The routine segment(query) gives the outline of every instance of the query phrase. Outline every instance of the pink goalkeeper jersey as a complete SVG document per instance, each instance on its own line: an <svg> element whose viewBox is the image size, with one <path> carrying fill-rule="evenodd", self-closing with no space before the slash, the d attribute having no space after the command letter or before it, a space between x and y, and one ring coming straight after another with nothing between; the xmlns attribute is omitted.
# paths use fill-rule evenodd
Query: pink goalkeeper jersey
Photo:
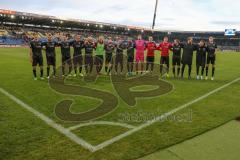
<svg viewBox="0 0 240 160"><path fill-rule="evenodd" d="M139 56L144 56L145 45L145 41L143 40L137 40L135 41L136 49L136 55Z"/></svg>

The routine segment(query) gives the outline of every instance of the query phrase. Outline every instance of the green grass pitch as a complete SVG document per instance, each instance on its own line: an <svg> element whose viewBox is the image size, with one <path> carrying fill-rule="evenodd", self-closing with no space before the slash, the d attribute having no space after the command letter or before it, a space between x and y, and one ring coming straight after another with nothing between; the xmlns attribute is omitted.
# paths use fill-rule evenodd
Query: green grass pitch
<svg viewBox="0 0 240 160"><path fill-rule="evenodd" d="M92 152L77 144L19 105L0 92L0 157L4 159L18 160L19 159L33 160L38 159L47 159L98 160L125 160L136 159L191 138L203 133L234 119L240 115L239 96L240 98L240 82L238 81L223 89L175 113L174 116L181 115L186 116L191 112L191 121L179 121L169 120L155 123L129 135L95 152ZM102 101L86 97L66 95L59 94L50 89L47 80L42 80L34 81L32 77L32 69L29 60L29 52L27 48L0 48L0 87L11 94L63 127L67 128L79 125L77 122L64 122L57 118L54 112L55 105L60 101L67 98L76 100L71 109L72 112L84 112L93 108ZM240 68L239 66L240 54L234 53L219 53L217 55L217 64L215 81L199 81L194 79L190 80L185 79L183 80L169 78L165 80L174 85L173 91L168 94L157 97L146 99L138 99L136 107L130 107L119 98L119 103L117 109L95 121L103 121L119 123L125 113L133 114L140 113L147 113L155 115L166 113L172 110L204 95L240 77ZM98 145L132 129L130 128L114 125L97 125L83 126L71 131L76 135L94 146ZM102 77L95 83L88 86L101 90L105 90L117 96L108 77ZM145 122L135 120L126 122L129 126L138 126ZM60 54L58 48L57 53L58 65L60 65ZM194 66L192 75L195 76L195 66ZM157 61L160 53L156 53ZM146 86L141 88L139 89L147 89Z"/></svg>

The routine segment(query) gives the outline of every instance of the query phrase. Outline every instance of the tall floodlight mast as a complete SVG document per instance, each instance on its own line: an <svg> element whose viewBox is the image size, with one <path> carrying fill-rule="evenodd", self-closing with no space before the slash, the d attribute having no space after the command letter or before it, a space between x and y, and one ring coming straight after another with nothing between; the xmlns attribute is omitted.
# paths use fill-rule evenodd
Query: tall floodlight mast
<svg viewBox="0 0 240 160"><path fill-rule="evenodd" d="M156 0L155 8L153 20L152 29L154 29L155 25L156 16L158 3L158 0Z"/></svg>

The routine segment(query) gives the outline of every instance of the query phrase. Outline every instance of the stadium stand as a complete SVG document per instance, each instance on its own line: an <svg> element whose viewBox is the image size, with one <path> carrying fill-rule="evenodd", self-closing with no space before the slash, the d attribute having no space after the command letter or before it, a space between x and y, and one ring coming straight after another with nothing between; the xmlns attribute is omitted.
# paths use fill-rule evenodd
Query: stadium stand
<svg viewBox="0 0 240 160"><path fill-rule="evenodd" d="M144 39L148 39L148 36L153 36L155 41L158 43L161 42L164 36L168 36L171 42L176 38L183 42L185 42L188 37L193 37L194 41L198 42L203 39L207 41L210 36L214 37L216 42L221 50L228 50L239 51L240 41L240 35L239 31L235 36L230 37L224 35L224 32L183 32L175 31L171 32L167 31L151 30L146 28L106 23L89 21L77 20L62 20L52 16L39 15L35 14L11 11L0 10L0 44L5 45L26 45L32 37L34 33L38 34L40 38L45 38L47 33L51 33L55 37L59 37L59 35L64 34L68 35L71 39L75 34L79 34L85 37L91 36L95 38L101 35L105 37L111 37L136 38L138 34L142 34Z"/></svg>

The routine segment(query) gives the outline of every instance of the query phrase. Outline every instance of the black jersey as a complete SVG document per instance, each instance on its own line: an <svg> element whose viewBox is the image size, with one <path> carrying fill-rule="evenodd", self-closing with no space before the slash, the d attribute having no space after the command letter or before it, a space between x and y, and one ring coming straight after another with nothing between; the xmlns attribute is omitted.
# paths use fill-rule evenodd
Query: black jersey
<svg viewBox="0 0 240 160"><path fill-rule="evenodd" d="M67 41L65 42L60 42L59 44L61 47L61 51L62 57L70 58L71 57L70 50L71 43Z"/></svg>
<svg viewBox="0 0 240 160"><path fill-rule="evenodd" d="M211 44L210 42L207 46L208 57L215 57L215 52L217 48L217 45L214 43Z"/></svg>
<svg viewBox="0 0 240 160"><path fill-rule="evenodd" d="M127 53L128 57L134 57L135 49L135 43L131 41L129 41L127 47Z"/></svg>
<svg viewBox="0 0 240 160"><path fill-rule="evenodd" d="M92 55L95 48L95 45L96 44L87 42L84 44L85 54Z"/></svg>
<svg viewBox="0 0 240 160"><path fill-rule="evenodd" d="M197 45L193 44L190 44L186 43L188 44L183 44L181 45L183 49L182 62L183 64L187 64L192 65L193 53L196 49L197 51Z"/></svg>
<svg viewBox="0 0 240 160"><path fill-rule="evenodd" d="M199 56L203 57L206 57L207 49L207 47L205 46L199 46L198 44L197 49L197 57L201 57Z"/></svg>
<svg viewBox="0 0 240 160"><path fill-rule="evenodd" d="M107 54L112 54L113 53L115 49L115 45L112 43L107 43L104 47L106 55Z"/></svg>
<svg viewBox="0 0 240 160"><path fill-rule="evenodd" d="M36 56L42 56L42 46L43 46L41 42L39 41L31 41L30 43L30 47L32 51L32 55L35 57Z"/></svg>
<svg viewBox="0 0 240 160"><path fill-rule="evenodd" d="M125 49L128 47L124 44L127 44L123 41L118 41L116 44L116 49L117 47L116 54L123 54L124 49Z"/></svg>
<svg viewBox="0 0 240 160"><path fill-rule="evenodd" d="M74 56L77 56L82 54L82 50L84 47L84 42L82 41L74 41L73 40L72 45L74 49Z"/></svg>
<svg viewBox="0 0 240 160"><path fill-rule="evenodd" d="M175 45L175 43L172 47L173 55L173 57L181 57L181 53L182 51L180 43L179 45Z"/></svg>
<svg viewBox="0 0 240 160"><path fill-rule="evenodd" d="M57 43L53 42L46 42L42 44L46 47L46 56L49 57L55 57L55 48L57 45Z"/></svg>

